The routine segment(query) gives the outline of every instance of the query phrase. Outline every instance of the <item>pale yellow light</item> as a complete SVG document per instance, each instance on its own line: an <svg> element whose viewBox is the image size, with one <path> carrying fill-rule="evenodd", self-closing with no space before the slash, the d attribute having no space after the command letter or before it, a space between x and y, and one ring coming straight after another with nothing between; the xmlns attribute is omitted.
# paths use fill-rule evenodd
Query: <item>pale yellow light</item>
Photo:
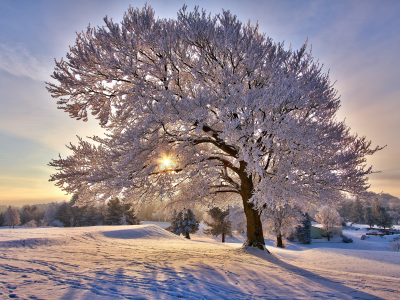
<svg viewBox="0 0 400 300"><path fill-rule="evenodd" d="M170 159L166 157L167 158L163 158L162 163L167 168L170 166L171 162L171 160Z"/></svg>

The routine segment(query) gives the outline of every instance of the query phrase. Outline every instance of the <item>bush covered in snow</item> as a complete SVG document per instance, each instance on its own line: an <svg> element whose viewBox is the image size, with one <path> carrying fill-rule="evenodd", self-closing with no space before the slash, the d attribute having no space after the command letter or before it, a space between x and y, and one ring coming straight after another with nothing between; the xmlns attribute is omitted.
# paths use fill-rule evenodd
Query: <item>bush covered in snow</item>
<svg viewBox="0 0 400 300"><path fill-rule="evenodd" d="M348 237L343 235L342 237L342 241L345 243L352 243L353 241L353 239L349 238Z"/></svg>
<svg viewBox="0 0 400 300"><path fill-rule="evenodd" d="M24 224L23 226L26 228L37 227L37 224L35 220L30 220L30 221Z"/></svg>

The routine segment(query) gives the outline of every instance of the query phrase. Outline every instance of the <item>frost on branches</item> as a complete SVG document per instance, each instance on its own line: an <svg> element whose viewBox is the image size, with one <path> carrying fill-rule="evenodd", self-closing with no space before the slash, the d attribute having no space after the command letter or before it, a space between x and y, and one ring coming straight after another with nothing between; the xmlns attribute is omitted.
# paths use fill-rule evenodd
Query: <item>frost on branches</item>
<svg viewBox="0 0 400 300"><path fill-rule="evenodd" d="M288 204L273 209L269 208L263 209L262 219L266 227L275 233L276 239L277 239L276 246L281 248L285 248L283 241L283 237L289 237L296 226L299 223L302 216L301 211L298 207L293 207Z"/></svg>
<svg viewBox="0 0 400 300"><path fill-rule="evenodd" d="M18 211L16 208L9 206L5 212L4 215L4 224L9 226L11 229L11 225L13 229L15 227L13 226L18 226L20 223L20 216Z"/></svg>
<svg viewBox="0 0 400 300"><path fill-rule="evenodd" d="M199 223L200 223L196 218L192 210L188 209L189 210L183 210L178 213L175 210L171 221L171 226L165 229L177 235L184 234L185 238L190 239L190 233L194 234L195 233L199 230Z"/></svg>
<svg viewBox="0 0 400 300"><path fill-rule="evenodd" d="M336 209L328 206L323 206L315 217L318 223L322 224L322 228L325 230L327 235L328 241L330 241L330 238L334 236L336 234L340 233L342 228L341 223L342 223L341 218L339 214Z"/></svg>
<svg viewBox="0 0 400 300"><path fill-rule="evenodd" d="M129 8L120 24L105 17L105 26L94 28L89 26L86 32L80 33L64 59L58 60L52 77L58 83L47 83L47 89L58 101L58 105L73 118L86 121L90 112L97 119L107 133L106 139L95 136L88 142L80 138L78 144L67 146L73 152L70 156L53 160L50 164L58 171L49 179L68 193L79 193L82 201L105 200L118 196L128 200L142 196L143 201L151 201L155 196L173 198L183 192L190 195L186 201L209 205L220 193L233 193L242 202L247 221L247 245L265 249L259 208L283 206L290 198L299 203L338 199L341 191L359 195L368 188L366 175L372 172L365 164L367 155L372 154L380 148L371 148L368 140L351 133L343 121L336 121L336 113L340 105L340 99L329 78L304 44L299 50L285 49L283 43L275 43L250 23L244 24L228 11L212 16L197 8L188 13L185 5L178 13L176 19L157 19L151 7L146 6L142 9Z"/></svg>

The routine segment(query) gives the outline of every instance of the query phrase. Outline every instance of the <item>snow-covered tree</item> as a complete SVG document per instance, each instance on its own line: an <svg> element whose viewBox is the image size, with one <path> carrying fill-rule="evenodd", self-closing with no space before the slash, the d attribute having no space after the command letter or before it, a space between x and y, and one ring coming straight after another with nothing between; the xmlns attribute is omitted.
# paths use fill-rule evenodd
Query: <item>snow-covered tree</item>
<svg viewBox="0 0 400 300"><path fill-rule="evenodd" d="M0 226L3 226L5 220L4 219L4 212L1 212L0 215Z"/></svg>
<svg viewBox="0 0 400 300"><path fill-rule="evenodd" d="M185 238L190 239L190 233L194 234L195 233L199 230L199 223L200 223L196 218L192 210L190 209L185 210L185 209L178 213L174 211L171 221L171 226L165 229L177 235L181 234L185 236Z"/></svg>
<svg viewBox="0 0 400 300"><path fill-rule="evenodd" d="M71 211L71 207L69 203L68 202L64 202L60 204L55 215L55 220L57 220L61 222L66 227L72 227L73 225L73 216Z"/></svg>
<svg viewBox="0 0 400 300"><path fill-rule="evenodd" d="M379 227L383 227L384 229L389 228L391 228L393 224L393 220L389 213L385 207L381 205L378 199L376 199L373 206L372 210L375 218L375 224Z"/></svg>
<svg viewBox="0 0 400 300"><path fill-rule="evenodd" d="M365 213L364 206L359 198L357 198L354 203L353 207L352 208L351 220L353 223L360 224L364 224L365 220Z"/></svg>
<svg viewBox="0 0 400 300"><path fill-rule="evenodd" d="M181 223L182 225L182 234L188 239L190 239L190 234L195 234L199 229L199 223L200 223L196 218L196 217L191 209L187 209L184 215Z"/></svg>
<svg viewBox="0 0 400 300"><path fill-rule="evenodd" d="M13 207L9 206L5 212L4 215L4 224L10 227L10 228L16 226L20 224L20 216L18 210Z"/></svg>
<svg viewBox="0 0 400 300"><path fill-rule="evenodd" d="M353 211L354 201L350 199L344 199L337 204L339 214L345 222L350 222L352 217Z"/></svg>
<svg viewBox="0 0 400 300"><path fill-rule="evenodd" d="M45 212L44 213L43 223L48 225L53 226L51 225L56 219L56 215L60 204L55 202L52 202L47 208Z"/></svg>
<svg viewBox="0 0 400 300"><path fill-rule="evenodd" d="M181 228L182 228L181 222L183 218L183 211L180 211L179 213L175 210L171 218L171 226L170 226L164 229L171 232L177 235L180 235L182 232Z"/></svg>
<svg viewBox="0 0 400 300"><path fill-rule="evenodd" d="M243 205L247 221L247 245L265 249L260 212L266 206L272 208L284 205L287 199L294 198L299 202L337 201L341 191L361 195L368 187L366 176L373 171L365 165L366 156L377 151L366 138L352 134L343 121L337 121L336 113L340 106L340 99L329 78L304 44L299 50L285 49L283 43L275 43L250 23L244 24L228 11L212 16L197 8L189 13L184 5L175 19L156 18L151 6L140 9L129 8L120 25L105 17L105 26L94 28L89 26L86 32L79 33L66 58L56 62L56 67L52 77L57 83L47 83L48 91L56 98L60 98L57 105L73 118L86 121L90 112L107 132L106 138L94 137L89 142L79 138L79 145L68 145L72 155L54 160L49 164L58 170L50 179L68 193L80 193L79 202L106 200L121 195L128 200L137 197L139 191L143 201L154 201L149 195L173 198L182 193L191 194L185 200L211 204L219 193L235 193Z"/></svg>
<svg viewBox="0 0 400 300"><path fill-rule="evenodd" d="M301 210L297 207L292 207L289 203L280 207L268 208L263 210L263 221L266 227L271 230L275 234L277 242L276 241L276 246L282 248L286 247L285 246L282 240L286 237L290 236L293 231L299 223L302 216Z"/></svg>
<svg viewBox="0 0 400 300"><path fill-rule="evenodd" d="M394 224L399 225L400 219L400 204L397 204L392 206L390 211L389 212L390 216L392 217L393 221Z"/></svg>
<svg viewBox="0 0 400 300"><path fill-rule="evenodd" d="M312 240L311 232L312 222L311 224L311 219L308 213L306 212L302 221L301 220L301 225L297 226L296 229L296 236L300 243L303 244L311 244Z"/></svg>
<svg viewBox="0 0 400 300"><path fill-rule="evenodd" d="M136 225L140 224L140 220L136 217L135 212L133 206L129 203L124 203L117 198L108 201L107 206L107 214L105 223L109 225Z"/></svg>
<svg viewBox="0 0 400 300"><path fill-rule="evenodd" d="M341 218L339 214L336 209L333 208L328 206L323 206L319 211L317 215L316 214L316 219L318 223L322 224L322 228L326 231L328 239L329 242L330 238L340 231L341 227Z"/></svg>
<svg viewBox="0 0 400 300"><path fill-rule="evenodd" d="M364 219L366 224L371 228L375 225L377 221L372 209L372 207L365 207L365 212Z"/></svg>
<svg viewBox="0 0 400 300"><path fill-rule="evenodd" d="M232 236L232 224L228 217L229 213L229 209L223 211L218 207L214 207L208 211L209 216L211 217L212 221L210 222L203 220L204 224L212 228L205 229L203 230L205 234L212 235L216 236L217 238L220 234L222 237L222 241L224 244L225 240L225 236Z"/></svg>

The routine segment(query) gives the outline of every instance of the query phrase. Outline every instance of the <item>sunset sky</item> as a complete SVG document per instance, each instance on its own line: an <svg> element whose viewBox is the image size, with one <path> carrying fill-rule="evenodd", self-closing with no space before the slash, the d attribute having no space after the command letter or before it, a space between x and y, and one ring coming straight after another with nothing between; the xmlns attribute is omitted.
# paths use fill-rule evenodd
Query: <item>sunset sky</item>
<svg viewBox="0 0 400 300"><path fill-rule="evenodd" d="M381 173L370 175L371 191L389 193L400 198L400 0L372 1L234 1L158 1L148 1L160 18L175 18L178 10L186 3L190 11L197 4L213 14L220 13L222 9L229 10L245 23L250 19L253 24L258 21L260 30L277 42L285 41L285 45L298 49L307 39L312 47L314 57L324 64L325 73L330 69L330 77L341 96L342 106L338 114L338 119L345 119L352 131L371 139L373 145L388 146L368 159L368 164ZM105 15L119 22L128 6L143 7L145 1L100 1L74 0L40 1L0 0L0 205L16 205L45 203L71 199L47 179L54 170L46 164L60 153L64 158L68 153L65 144L77 141L76 136L89 136L102 133L101 129L93 120L86 123L69 118L67 114L57 108L56 102L46 90L44 81L51 81L50 76L54 68L54 60L65 56L69 46L74 44L76 33L86 29L89 24L102 26Z"/></svg>

